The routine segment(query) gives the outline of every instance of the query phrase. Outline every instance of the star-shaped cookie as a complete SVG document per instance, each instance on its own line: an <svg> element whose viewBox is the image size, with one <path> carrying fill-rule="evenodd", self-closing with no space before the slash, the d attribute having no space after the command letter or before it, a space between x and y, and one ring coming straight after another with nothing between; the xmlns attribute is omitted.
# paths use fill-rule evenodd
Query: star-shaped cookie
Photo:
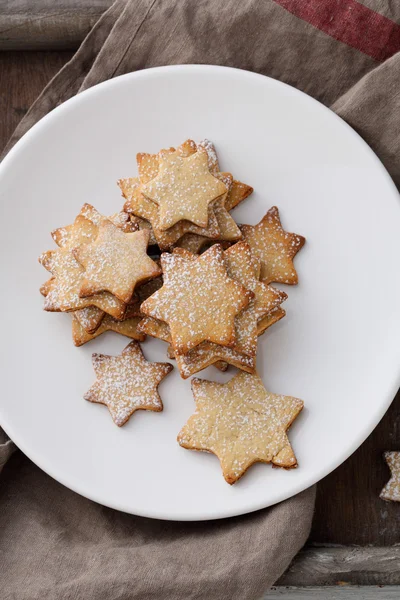
<svg viewBox="0 0 400 600"><path fill-rule="evenodd" d="M79 294L84 275L84 268L76 259L71 249L80 244L86 244L96 239L98 232L98 226L79 213L72 226L68 226L68 242L58 249L45 252L39 257L39 261L54 277L40 289L46 296L44 307L46 311L73 311L93 305L110 314L117 319L124 316L126 304L108 292L99 293L87 298L81 298ZM114 227L106 218L105 221Z"/></svg>
<svg viewBox="0 0 400 600"><path fill-rule="evenodd" d="M93 365L97 378L95 383L83 397L88 401L106 405L116 425L120 426L124 425L133 413L138 410L162 411L163 407L161 399L157 390L158 386L165 377L173 368L169 363L151 363L146 360L138 343L132 341L119 356L110 356L98 354L92 354Z"/></svg>
<svg viewBox="0 0 400 600"><path fill-rule="evenodd" d="M205 342L194 348L184 355L172 355L169 349L168 354L170 358L175 358L182 378L185 379L202 370L211 365L215 366L221 370L226 370L225 363L229 364L248 373L255 373L256 367L256 358L237 351L233 348L229 348L207 342ZM257 327L257 335L260 336L271 326L285 316L285 311L279 307L277 307L259 321ZM151 334L148 329L139 327L139 330Z"/></svg>
<svg viewBox="0 0 400 600"><path fill-rule="evenodd" d="M288 439L286 431L305 405L301 400L292 397L277 395L267 392L259 376L240 372L228 382L224 384L193 378L192 389L196 404L196 411L189 419L178 435L178 442L183 448L211 452L219 458L225 480L231 484L235 483L254 462L272 463L278 466L289 468L297 466L297 461Z"/></svg>
<svg viewBox="0 0 400 600"><path fill-rule="evenodd" d="M157 205L142 194L139 178L119 179L118 184L125 199L124 210L129 213L149 222L152 228L157 243L162 250L170 249L184 234L188 232L200 234L212 239L217 239L221 235L218 221L213 208L215 204L218 200L210 204L208 212L208 225L204 228L199 227L188 221L182 220L167 230L160 229L159 210Z"/></svg>
<svg viewBox="0 0 400 600"><path fill-rule="evenodd" d="M96 240L92 243L79 246L73 249L74 257L86 268L85 275L80 290L80 297L84 298L100 292L108 291L125 303L129 302L133 294L136 285L141 282L152 278L161 274L161 269L147 254L149 234L146 230L129 233L124 233L108 220L100 224Z"/></svg>
<svg viewBox="0 0 400 600"><path fill-rule="evenodd" d="M159 206L159 221L161 230L165 230L182 220L187 220L201 227L206 227L209 219L209 214L208 210L209 204L228 192L226 185L219 179L211 174L208 167L208 157L205 151L199 150L185 159L176 152L166 153L160 157L159 171L156 177L142 186L141 190L144 195Z"/></svg>
<svg viewBox="0 0 400 600"><path fill-rule="evenodd" d="M270 286L263 282L259 281L259 277L256 276L255 264L252 260L251 251L248 243L243 241L231 246L225 253L228 275L238 281L248 289L254 293L254 298L250 301L249 306L240 313L236 318L236 329L238 333L235 350L250 356L255 356L257 348L257 324L259 320L287 299L287 294Z"/></svg>
<svg viewBox="0 0 400 600"><path fill-rule="evenodd" d="M223 257L223 251L220 245L214 245L200 256L190 260L175 254L162 254L161 259L164 281L163 287L149 298L140 307L144 314L165 322L170 326L172 344L177 354L183 354L204 341L210 341L226 346L233 346L235 342L235 316L249 304L254 294L228 276Z"/></svg>
<svg viewBox="0 0 400 600"><path fill-rule="evenodd" d="M106 315L100 324L94 332L90 333L81 325L80 321L76 318L75 313L72 313L72 336L74 345L78 347L92 340L107 331L112 331L120 334L132 339L140 341L144 341L146 335L140 331L137 328L141 318L140 316L129 317L122 320L113 319L110 315Z"/></svg>
<svg viewBox="0 0 400 600"><path fill-rule="evenodd" d="M142 194L140 185L144 185L157 176L159 172L160 157L169 153L176 152L180 157L185 158L193 155L197 150L197 144L192 140L187 140L176 149L172 148L163 150L156 154L138 153L137 159L139 178L122 179L118 183L126 201L123 209L132 215L134 219L140 218L139 228L143 228L143 223L148 223L151 227L156 241L162 250L170 249L181 237L187 233L203 236L208 239L228 240L233 241L241 238L241 233L233 218L229 214L226 207L232 208L241 202L252 192L252 188L240 182L233 180L231 174L220 172L215 150L211 142L198 144L207 152L208 164L210 172L224 183L229 191L224 196L209 204L207 227L203 228L183 219L167 230L160 229L159 208L155 203L149 200Z"/></svg>
<svg viewBox="0 0 400 600"><path fill-rule="evenodd" d="M384 455L385 460L391 472L391 477L388 483L384 487L381 492L380 497L381 499L389 501L395 501L400 502L400 451L393 451L391 452L385 452Z"/></svg>
<svg viewBox="0 0 400 600"><path fill-rule="evenodd" d="M298 284L298 276L292 260L305 243L305 238L300 235L284 231L281 225L278 208L273 206L256 226L248 225L242 225L241 228L244 238L249 244L253 253L261 259L261 280L267 283L274 282L290 284Z"/></svg>

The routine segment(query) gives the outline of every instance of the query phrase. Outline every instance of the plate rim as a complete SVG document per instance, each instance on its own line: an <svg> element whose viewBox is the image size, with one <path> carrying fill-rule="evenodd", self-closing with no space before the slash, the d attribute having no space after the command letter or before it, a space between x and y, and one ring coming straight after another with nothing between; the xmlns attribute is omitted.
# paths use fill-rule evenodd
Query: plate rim
<svg viewBox="0 0 400 600"><path fill-rule="evenodd" d="M400 386L400 366L384 390L379 408L372 411L362 434L358 435L350 445L346 445L346 450L339 453L336 460L327 467L311 474L306 478L271 502L260 501L248 503L246 509L217 511L206 515L171 517L162 510L134 511L122 503L107 503L95 493L88 493L82 489L81 484L66 477L58 475L52 467L46 464L46 458L36 459L36 452L26 445L4 415L2 409L2 405L0 401L0 423L5 432L20 450L37 466L55 480L74 492L99 504L113 509L143 517L169 521L183 521L188 522L223 519L248 514L274 505L295 496L323 479L350 457L361 445L373 431L389 408ZM18 157L19 152L41 129L46 127L64 111L75 104L79 104L82 99L96 94L98 90L118 85L121 80L134 80L156 76L160 73L188 72L201 71L205 73L212 71L227 72L236 77L263 80L268 80L270 85L284 88L292 94L302 99L306 98L319 110L326 111L360 143L369 154L399 199L399 193L390 175L380 159L361 136L337 114L314 98L290 85L268 76L238 68L215 65L197 64L184 64L182 65L169 65L145 69L121 75L98 84L70 98L52 110L31 127L17 142L3 159L0 165L0 180L9 167ZM398 352L400 357L400 347Z"/></svg>

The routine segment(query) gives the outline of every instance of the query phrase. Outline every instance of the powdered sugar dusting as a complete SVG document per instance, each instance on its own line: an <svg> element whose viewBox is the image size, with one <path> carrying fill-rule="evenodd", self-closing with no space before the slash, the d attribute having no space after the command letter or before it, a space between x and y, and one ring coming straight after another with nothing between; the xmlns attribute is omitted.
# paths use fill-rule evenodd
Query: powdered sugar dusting
<svg viewBox="0 0 400 600"><path fill-rule="evenodd" d="M163 254L161 259L164 276L164 284L162 288L142 304L142 313L168 323L171 330L172 343L176 352L184 353L205 340L230 346L234 343L234 319L238 312L248 304L252 294L247 290L228 277L223 260L222 248L216 244L199 257L189 260L179 255Z"/></svg>
<svg viewBox="0 0 400 600"><path fill-rule="evenodd" d="M158 205L159 209L160 228L167 229L183 219L188 220L201 227L206 227L208 222L208 205L220 196L227 193L227 189L223 182L214 177L208 170L207 153L199 151L184 159L176 153L165 155L160 161L159 172L157 176L142 187L142 193Z"/></svg>
<svg viewBox="0 0 400 600"><path fill-rule="evenodd" d="M179 444L186 448L208 451L218 455L225 479L230 483L236 482L254 462L275 462L281 466L290 467L296 466L297 462L285 432L287 428L303 407L302 401L291 397L277 396L266 391L259 376L240 372L225 384L196 379L191 382L196 404L196 411L183 428L178 437Z"/></svg>
<svg viewBox="0 0 400 600"><path fill-rule="evenodd" d="M384 457L390 469L391 473L391 477L388 483L384 487L379 497L384 500L400 502L400 451L393 451L391 452L385 452Z"/></svg>
<svg viewBox="0 0 400 600"><path fill-rule="evenodd" d="M122 426L136 410L162 411L162 403L157 388L162 379L172 370L172 365L165 363L150 363L145 359L139 345L135 342L131 342L120 356L110 356L93 354L93 363L97 378L96 382L85 395L84 398L89 401L103 404L107 406L114 421L118 426Z"/></svg>
<svg viewBox="0 0 400 600"><path fill-rule="evenodd" d="M261 259L261 278L265 283L276 282L291 284L296 284L298 280L297 273L293 264L293 258L305 243L305 238L299 235L283 231L280 221L278 208L272 207L266 214L257 226L246 225L242 225L241 228L244 238L250 245L252 252Z"/></svg>

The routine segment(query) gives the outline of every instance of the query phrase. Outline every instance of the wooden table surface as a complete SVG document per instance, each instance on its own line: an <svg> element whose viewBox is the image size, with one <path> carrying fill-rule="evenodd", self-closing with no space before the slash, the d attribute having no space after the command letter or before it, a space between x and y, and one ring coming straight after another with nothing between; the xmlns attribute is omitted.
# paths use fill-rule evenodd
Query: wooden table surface
<svg viewBox="0 0 400 600"><path fill-rule="evenodd" d="M388 412L374 431L361 447L341 466L328 476L318 485L317 504L311 537L311 541L323 544L370 545L385 546L400 543L400 503L385 503L379 499L379 492L390 476L381 456L384 450L400 450L400 394L398 394ZM68 51L36 52L0 52L0 151L5 145L6 141L21 118L49 80L71 57L72 53Z"/></svg>

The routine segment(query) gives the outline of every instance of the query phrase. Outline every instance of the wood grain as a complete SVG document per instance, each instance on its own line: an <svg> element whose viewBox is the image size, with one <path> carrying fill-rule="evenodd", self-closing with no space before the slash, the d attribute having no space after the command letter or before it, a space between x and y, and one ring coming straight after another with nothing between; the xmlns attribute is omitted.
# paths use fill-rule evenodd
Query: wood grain
<svg viewBox="0 0 400 600"><path fill-rule="evenodd" d="M390 474L382 455L385 450L400 450L400 394L398 393L387 413L373 432L360 448L342 465L318 484L316 508L311 536L312 541L325 544L330 543L348 545L354 544L361 545L375 544L383 547L400 543L400 503L389 503L380 499L379 494L384 484L389 480ZM400 561L397 569L400 571Z"/></svg>
<svg viewBox="0 0 400 600"><path fill-rule="evenodd" d="M16 126L25 114L30 106L50 80L72 56L73 52L0 52L0 112L1 116L0 123L0 152L2 151Z"/></svg>
<svg viewBox="0 0 400 600"><path fill-rule="evenodd" d="M295 558L289 568L276 584L280 586L296 586L300 587L307 586L358 585L400 585L400 546L382 547L348 547L309 547L302 550Z"/></svg>
<svg viewBox="0 0 400 600"><path fill-rule="evenodd" d="M316 512L310 541L349 545L353 544L385 546L400 543L400 503L389 504L379 499L379 492L389 478L389 471L381 456L384 450L400 450L400 394L398 396L381 422L365 443L340 467L321 482L318 487ZM4 147L11 133L30 105L50 79L73 55L69 52L2 52L0 56L0 109L2 117L0 121L0 149Z"/></svg>
<svg viewBox="0 0 400 600"><path fill-rule="evenodd" d="M376 586L339 586L335 587L308 587L306 588L292 587L287 588L275 587L264 596L261 600L377 600L398 600L400 597L400 587L396 586L386 586L382 587Z"/></svg>
<svg viewBox="0 0 400 600"><path fill-rule="evenodd" d="M53 50L76 49L101 15L111 4L113 0L55 0L15 0L4 3L0 11L0 50Z"/></svg>

